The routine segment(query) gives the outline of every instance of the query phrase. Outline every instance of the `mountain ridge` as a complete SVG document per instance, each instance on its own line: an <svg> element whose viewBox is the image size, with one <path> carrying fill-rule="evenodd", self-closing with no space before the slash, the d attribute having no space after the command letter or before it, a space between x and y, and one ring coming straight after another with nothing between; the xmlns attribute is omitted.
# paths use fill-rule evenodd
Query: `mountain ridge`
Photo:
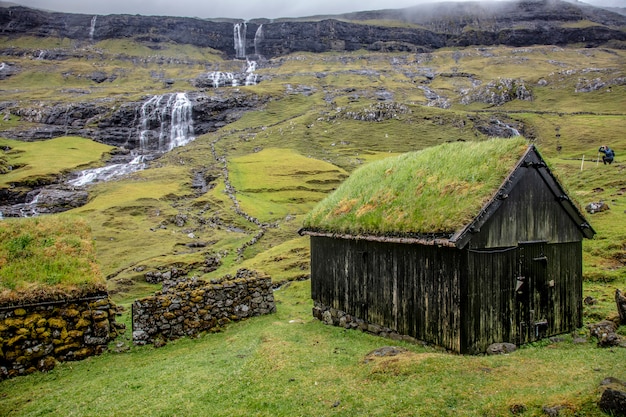
<svg viewBox="0 0 626 417"><path fill-rule="evenodd" d="M461 47L473 45L485 45L528 46L538 44L566 45L582 44L588 47L608 46L626 49L626 16L593 6L575 4L559 0L529 0L513 2L451 2L426 4L403 9L354 12L321 18L314 17L294 19L254 19L246 22L235 19L206 19L182 17L130 15L94 15L51 12L19 6L0 8L0 36L19 36L54 37L95 42L106 39L132 38L137 41L153 45L168 42L213 48L229 58L242 58L237 49L233 28L236 23L242 25L239 42L247 54L269 58L300 52L355 51L353 50L426 52L446 47Z"/></svg>

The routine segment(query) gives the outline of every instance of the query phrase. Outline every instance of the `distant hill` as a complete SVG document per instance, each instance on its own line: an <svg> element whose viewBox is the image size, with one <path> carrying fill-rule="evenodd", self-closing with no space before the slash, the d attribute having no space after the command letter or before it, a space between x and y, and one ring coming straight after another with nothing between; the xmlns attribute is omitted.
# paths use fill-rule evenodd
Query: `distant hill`
<svg viewBox="0 0 626 417"><path fill-rule="evenodd" d="M109 39L130 38L158 49L158 44L168 42L213 48L228 57L242 58L249 55L261 56L269 58L299 51L315 52L367 50L372 51L401 51L424 52L446 47L462 47L472 45L504 45L513 46L582 44L587 47L609 46L615 48L626 48L626 16L603 8L557 0L531 0L512 2L450 2L423 4L410 8L390 10L364 11L338 15L274 20L260 19L247 22L224 19L213 21L195 18L128 15L88 15L50 12L17 6L0 8L0 33L4 36L20 36L55 37L89 41ZM238 26L234 37L233 25Z"/></svg>

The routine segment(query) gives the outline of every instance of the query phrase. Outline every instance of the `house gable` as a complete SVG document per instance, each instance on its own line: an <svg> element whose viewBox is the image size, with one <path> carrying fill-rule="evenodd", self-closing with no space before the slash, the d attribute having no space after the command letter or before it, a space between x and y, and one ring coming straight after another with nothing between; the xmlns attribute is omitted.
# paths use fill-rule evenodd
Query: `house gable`
<svg viewBox="0 0 626 417"><path fill-rule="evenodd" d="M471 242L470 247L504 247L515 246L522 241L544 241L554 243L562 243L580 241L583 237L591 238L595 233L577 207L572 201L540 155L534 146L530 146L515 168L492 198L481 210L475 219L449 239L457 247L462 248Z"/></svg>

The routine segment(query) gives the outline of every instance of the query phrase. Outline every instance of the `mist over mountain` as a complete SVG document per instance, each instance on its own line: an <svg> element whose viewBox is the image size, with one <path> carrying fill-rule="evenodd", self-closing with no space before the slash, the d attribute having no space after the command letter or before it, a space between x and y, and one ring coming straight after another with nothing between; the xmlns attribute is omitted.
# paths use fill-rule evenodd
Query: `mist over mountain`
<svg viewBox="0 0 626 417"><path fill-rule="evenodd" d="M487 45L525 46L539 44L563 45L581 43L591 47L606 45L621 47L626 38L626 17L614 12L580 3L573 3L557 0L533 0L514 2L453 2L422 4L408 8L357 12L328 16L316 16L294 19L256 19L245 22L235 19L212 20L178 17L127 15L92 15L50 12L20 7L0 7L0 33L5 36L30 35L40 37L54 37L90 41L127 38L157 47L159 43L172 42L216 49L228 57L237 57L236 43L240 42L246 53L268 58L287 54L297 51L320 52L363 49L373 51L428 51L450 46ZM233 35L233 25L241 22L239 41Z"/></svg>

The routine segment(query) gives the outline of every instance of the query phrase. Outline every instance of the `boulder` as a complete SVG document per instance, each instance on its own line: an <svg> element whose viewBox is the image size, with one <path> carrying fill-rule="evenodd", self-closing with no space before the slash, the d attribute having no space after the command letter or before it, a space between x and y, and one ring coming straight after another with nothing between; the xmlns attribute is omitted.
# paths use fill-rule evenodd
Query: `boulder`
<svg viewBox="0 0 626 417"><path fill-rule="evenodd" d="M617 326L613 321L608 320L604 320L597 323L588 325L590 332L591 336L598 339L598 346L603 347L619 346L621 344L621 340L620 336L616 334Z"/></svg>
<svg viewBox="0 0 626 417"><path fill-rule="evenodd" d="M599 408L606 413L613 416L626 416L626 382L620 380L612 377L608 377L603 380L600 385L600 389L602 390L602 394L598 404Z"/></svg>
<svg viewBox="0 0 626 417"><path fill-rule="evenodd" d="M492 344L487 348L486 352L488 355L492 355L505 354L513 352L517 350L517 346L514 344L504 342L506 343L496 343Z"/></svg>

